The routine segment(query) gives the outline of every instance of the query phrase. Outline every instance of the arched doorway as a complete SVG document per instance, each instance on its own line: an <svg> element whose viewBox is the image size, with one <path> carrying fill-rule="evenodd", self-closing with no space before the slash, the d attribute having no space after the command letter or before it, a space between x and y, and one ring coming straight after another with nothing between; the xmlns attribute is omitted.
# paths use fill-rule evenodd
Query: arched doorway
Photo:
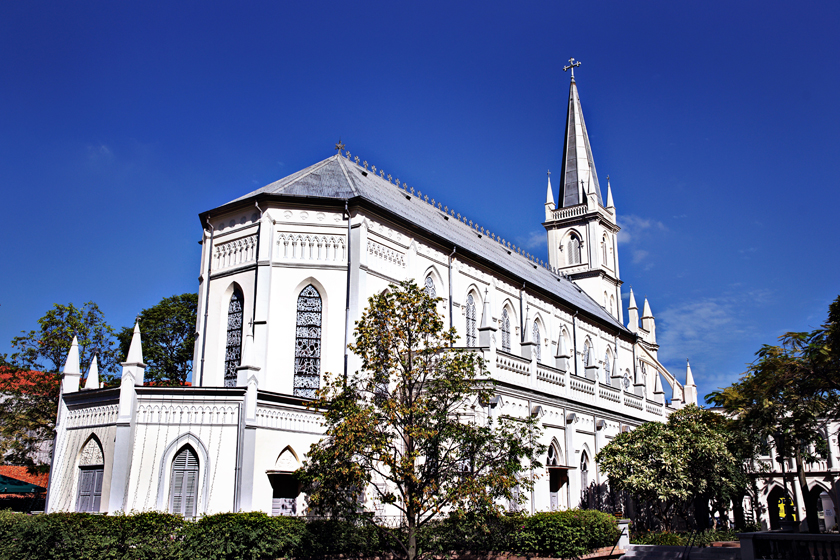
<svg viewBox="0 0 840 560"><path fill-rule="evenodd" d="M779 530L781 527L781 521L785 515L784 506L785 502L790 503L790 498L783 488L776 486L768 493L767 503L770 526L770 530Z"/></svg>
<svg viewBox="0 0 840 560"><path fill-rule="evenodd" d="M76 507L76 512L99 512L100 508L104 470L104 456L101 445L95 436L91 436L81 451L79 458L79 474Z"/></svg>

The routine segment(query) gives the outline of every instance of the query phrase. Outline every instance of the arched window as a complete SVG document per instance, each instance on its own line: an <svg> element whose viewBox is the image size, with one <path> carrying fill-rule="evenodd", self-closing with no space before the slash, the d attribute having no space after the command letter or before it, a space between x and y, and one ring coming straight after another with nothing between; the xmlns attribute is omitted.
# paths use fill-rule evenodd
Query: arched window
<svg viewBox="0 0 840 560"><path fill-rule="evenodd" d="M610 384L610 379L612 371L612 367L609 350L605 353L604 370L605 374L604 383L608 385Z"/></svg>
<svg viewBox="0 0 840 560"><path fill-rule="evenodd" d="M631 383L630 374L629 370L626 370L624 376L623 380L624 388L625 390L629 390Z"/></svg>
<svg viewBox="0 0 840 560"><path fill-rule="evenodd" d="M87 442L82 450L79 460L79 476L76 507L76 512L99 512L100 510L103 477L104 473L104 456L101 446L95 437L91 437Z"/></svg>
<svg viewBox="0 0 840 560"><path fill-rule="evenodd" d="M602 262L604 266L609 266L608 253L608 245L606 236L603 236L601 242Z"/></svg>
<svg viewBox="0 0 840 560"><path fill-rule="evenodd" d="M199 467L197 457L192 447L186 444L176 455L172 464L170 492L170 502L169 511L174 514L182 515L187 518L195 517Z"/></svg>
<svg viewBox="0 0 840 560"><path fill-rule="evenodd" d="M243 296L241 290L237 287L235 287L229 303L228 310L227 335L224 378L224 386L229 387L236 387L237 369L240 366L241 356L243 321Z"/></svg>
<svg viewBox="0 0 840 560"><path fill-rule="evenodd" d="M549 446L548 451L546 466L550 467L554 466L558 466L558 454L556 449L553 444Z"/></svg>
<svg viewBox="0 0 840 560"><path fill-rule="evenodd" d="M572 265L581 263L581 246L580 239L574 234L572 234L569 239L567 246L567 264Z"/></svg>
<svg viewBox="0 0 840 560"><path fill-rule="evenodd" d="M321 324L322 326L322 301L319 293L311 283L301 291L297 301L296 336L295 347L294 380L293 395L299 397L314 398L316 391L320 386Z"/></svg>
<svg viewBox="0 0 840 560"><path fill-rule="evenodd" d="M541 362L541 339L540 328L538 322L534 321L532 330L533 340L535 344L535 353L537 362Z"/></svg>
<svg viewBox="0 0 840 560"><path fill-rule="evenodd" d="M503 308L501 323L502 339L502 350L506 352L511 352L511 345L510 322L509 314L507 308Z"/></svg>
<svg viewBox="0 0 840 560"><path fill-rule="evenodd" d="M610 301L609 310L611 315L615 315L614 310L615 304L615 300L614 296L611 295L610 297Z"/></svg>
<svg viewBox="0 0 840 560"><path fill-rule="evenodd" d="M582 452L580 467L581 483L581 491L585 493L588 488L589 484L588 471L588 457L586 451Z"/></svg>
<svg viewBox="0 0 840 560"><path fill-rule="evenodd" d="M583 363L584 367L589 366L591 357L591 342L587 339L584 344L583 357Z"/></svg>
<svg viewBox="0 0 840 560"><path fill-rule="evenodd" d="M427 295L432 298L436 298L436 290L435 286L434 281L431 275L426 277L424 290Z"/></svg>
<svg viewBox="0 0 840 560"><path fill-rule="evenodd" d="M468 347L473 347L477 345L476 326L476 308L474 299L471 293L467 296L466 315L466 342Z"/></svg>

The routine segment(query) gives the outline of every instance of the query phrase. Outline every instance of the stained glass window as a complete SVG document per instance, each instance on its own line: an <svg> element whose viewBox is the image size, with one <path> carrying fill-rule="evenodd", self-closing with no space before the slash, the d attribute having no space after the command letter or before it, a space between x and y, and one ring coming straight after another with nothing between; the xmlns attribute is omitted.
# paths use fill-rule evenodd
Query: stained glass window
<svg viewBox="0 0 840 560"><path fill-rule="evenodd" d="M506 352L511 352L510 320L508 310L505 308L502 313L501 327L502 335L502 350Z"/></svg>
<svg viewBox="0 0 840 560"><path fill-rule="evenodd" d="M433 278L431 276L427 276L425 280L425 285L424 290L427 295L432 298L436 298L436 290Z"/></svg>
<svg viewBox="0 0 840 560"><path fill-rule="evenodd" d="M539 325L537 321L534 321L533 326L532 335L533 333L533 340L535 344L535 350L536 358L538 362L541 360L541 338Z"/></svg>
<svg viewBox="0 0 840 560"><path fill-rule="evenodd" d="M224 379L224 386L228 387L232 387L236 386L237 374L237 369L240 365L242 341L243 317L243 298L241 290L235 288L230 300L228 310L227 338L226 349Z"/></svg>
<svg viewBox="0 0 840 560"><path fill-rule="evenodd" d="M476 325L476 308L474 299L471 293L467 296L466 317L466 340L467 346L472 347L477 346Z"/></svg>
<svg viewBox="0 0 840 560"><path fill-rule="evenodd" d="M316 391L320 385L321 326L322 316L322 302L319 292L310 284L300 292L297 302L296 335L295 354L294 395L306 398L314 398Z"/></svg>

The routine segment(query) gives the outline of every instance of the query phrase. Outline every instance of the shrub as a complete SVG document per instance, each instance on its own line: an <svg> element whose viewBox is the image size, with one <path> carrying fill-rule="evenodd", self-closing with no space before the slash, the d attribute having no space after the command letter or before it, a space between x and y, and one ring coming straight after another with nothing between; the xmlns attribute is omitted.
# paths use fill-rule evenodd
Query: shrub
<svg viewBox="0 0 840 560"><path fill-rule="evenodd" d="M154 512L146 512L138 514L126 515L120 514L110 517L100 517L103 523L109 526L109 532L114 538L115 558L122 558L134 560L176 560L181 558L182 541L184 532L187 522L181 517L173 514Z"/></svg>
<svg viewBox="0 0 840 560"><path fill-rule="evenodd" d="M224 513L207 516L186 526L183 547L183 557L193 560L258 560L271 559L289 555L297 549L304 532L304 522L298 519L285 517L271 517L261 512L249 513Z"/></svg>
<svg viewBox="0 0 840 560"><path fill-rule="evenodd" d="M443 554L452 551L469 551L475 553L503 552L512 550L511 539L526 517L520 514L512 514L504 515L493 512L487 514L466 512L454 512L446 518L424 527L418 540L424 547L423 552L430 552L434 554Z"/></svg>
<svg viewBox="0 0 840 560"><path fill-rule="evenodd" d="M511 552L566 558L576 557L586 554L599 547L611 546L617 541L619 534L616 517L596 510L566 510L568 511L539 513L524 518L520 529L513 539Z"/></svg>
<svg viewBox="0 0 840 560"><path fill-rule="evenodd" d="M311 520L307 522L301 541L294 555L303 558L315 558L340 554L359 557L372 556L378 553L395 551L394 544L380 534L376 528L368 525L362 525L343 520L328 519L324 520Z"/></svg>
<svg viewBox="0 0 840 560"><path fill-rule="evenodd" d="M665 531L667 532L649 532L633 534L631 537L631 544L652 545L683 546L687 544L687 539L682 535Z"/></svg>

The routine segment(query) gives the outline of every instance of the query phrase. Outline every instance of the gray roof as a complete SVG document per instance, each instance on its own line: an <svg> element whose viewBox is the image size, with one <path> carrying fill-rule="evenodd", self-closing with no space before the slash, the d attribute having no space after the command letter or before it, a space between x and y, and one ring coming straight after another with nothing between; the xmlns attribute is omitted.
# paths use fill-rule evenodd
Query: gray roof
<svg viewBox="0 0 840 560"><path fill-rule="evenodd" d="M314 197L344 200L360 197L394 214L405 221L431 233L458 247L458 251L477 255L527 282L530 286L542 289L582 311L624 331L629 332L603 308L571 281L508 249L499 241L491 239L489 229L486 235L481 235L473 228L429 203L343 157L335 155L305 169L265 186L233 201L229 204L246 200L262 194L309 198Z"/></svg>
<svg viewBox="0 0 840 560"><path fill-rule="evenodd" d="M603 202L596 169L575 81L572 76L569 98L561 175L561 190L560 203L562 207L574 206L585 202L585 195L581 197L581 188L585 192L589 192L591 180L593 182L598 203L603 207Z"/></svg>

